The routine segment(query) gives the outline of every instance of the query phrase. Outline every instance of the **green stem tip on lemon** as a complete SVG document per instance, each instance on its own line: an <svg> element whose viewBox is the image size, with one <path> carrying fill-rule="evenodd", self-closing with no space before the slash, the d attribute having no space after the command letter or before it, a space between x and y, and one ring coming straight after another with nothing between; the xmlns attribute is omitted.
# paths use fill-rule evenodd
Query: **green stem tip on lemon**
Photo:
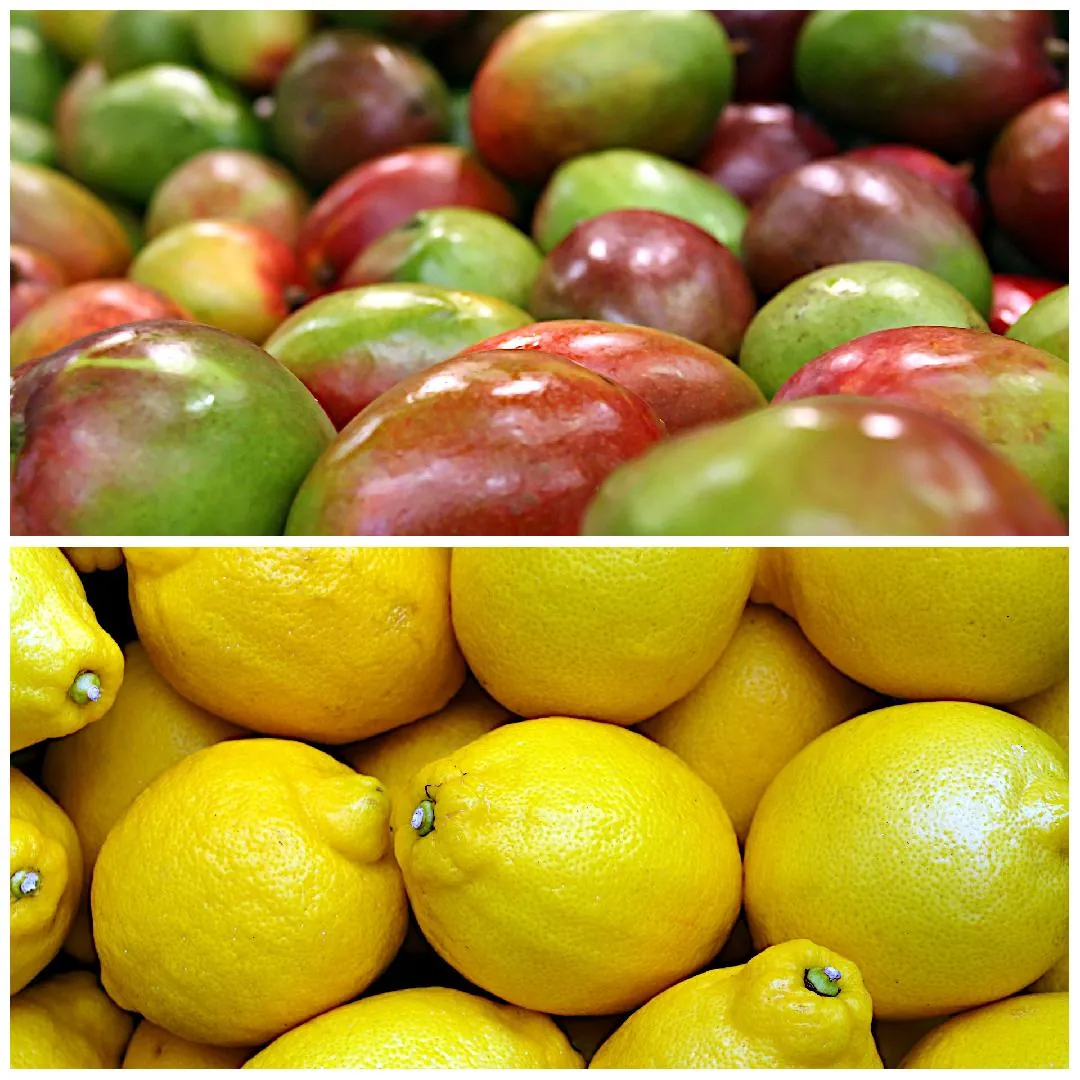
<svg viewBox="0 0 1080 1080"><path fill-rule="evenodd" d="M12 874L10 880L11 895L18 900L34 894L38 890L40 883L40 872L33 869L19 870Z"/></svg>
<svg viewBox="0 0 1080 1080"><path fill-rule="evenodd" d="M820 996L835 997L840 994L840 988L838 984L843 975L837 968L830 966L808 968L804 975L804 983L807 988Z"/></svg>
<svg viewBox="0 0 1080 1080"><path fill-rule="evenodd" d="M410 823L412 827L421 838L429 834L434 828L435 809L434 804L430 799L424 798L414 810Z"/></svg>
<svg viewBox="0 0 1080 1080"><path fill-rule="evenodd" d="M78 674L68 691L68 695L77 705L84 705L92 702L96 702L100 699L102 692L100 678L93 672L85 671Z"/></svg>

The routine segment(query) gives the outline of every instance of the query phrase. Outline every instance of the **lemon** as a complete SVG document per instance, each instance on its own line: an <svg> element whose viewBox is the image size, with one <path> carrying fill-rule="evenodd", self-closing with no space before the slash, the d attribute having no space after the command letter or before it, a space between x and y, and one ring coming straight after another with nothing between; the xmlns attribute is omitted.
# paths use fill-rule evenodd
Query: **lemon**
<svg viewBox="0 0 1080 1080"><path fill-rule="evenodd" d="M849 957L859 966L879 1019L896 1020L948 1014L1006 996L1030 984L1064 954L1067 941L1068 852L1068 774L1064 752L1050 737L1022 719L979 704L932 702L895 706L855 718L821 735L782 769L764 794L752 823L745 853L745 902L751 930L759 947L805 936Z"/></svg>
<svg viewBox="0 0 1080 1080"><path fill-rule="evenodd" d="M10 973L11 993L15 994L34 978L58 952L75 915L82 882L82 857L75 828L61 808L21 772L10 769Z"/></svg>
<svg viewBox="0 0 1080 1080"><path fill-rule="evenodd" d="M855 964L808 941L796 940L764 950L742 966L708 971L664 991L633 1014L599 1050L589 1066L594 1069L881 1068L871 1031L872 1004Z"/></svg>
<svg viewBox="0 0 1080 1080"><path fill-rule="evenodd" d="M390 851L389 798L378 782L304 744L272 739L225 741L190 755L158 777L139 796L108 835L95 867L90 901L104 987L116 1002L187 1040L217 1046L255 1046L363 991L394 957L406 930L406 903L401 878Z"/></svg>
<svg viewBox="0 0 1080 1080"><path fill-rule="evenodd" d="M183 1039L148 1021L143 1019L136 1028L127 1047L121 1068L130 1069L237 1069L253 1054L253 1048L237 1047L217 1047L194 1043Z"/></svg>
<svg viewBox="0 0 1080 1080"><path fill-rule="evenodd" d="M754 577L756 550L743 548L546 548L469 548L454 551L451 586L454 627L469 666L487 691L515 714L528 717L567 715L630 725L647 719L688 692L716 661L733 634Z"/></svg>
<svg viewBox="0 0 1080 1080"><path fill-rule="evenodd" d="M10 1000L10 1065L16 1069L114 1069L119 1067L121 1056L132 1029L133 1021L110 1000L90 972L78 971L58 975L27 988Z"/></svg>
<svg viewBox="0 0 1080 1080"><path fill-rule="evenodd" d="M245 1068L260 1069L392 1068L409 1069L462 1068L484 1069L535 1068L582 1068L582 1060L549 1017L451 989L436 987L392 991L337 1008L283 1035L248 1062Z"/></svg>
<svg viewBox="0 0 1080 1080"><path fill-rule="evenodd" d="M116 569L123 564L123 553L121 548L115 547L77 547L63 549L64 553L79 573L88 573L101 570L106 571Z"/></svg>
<svg viewBox="0 0 1080 1080"><path fill-rule="evenodd" d="M113 640L102 630L88 602L76 571L57 547L17 547L10 550L10 748L12 752L46 739L68 734L98 719L110 708L123 676L122 652Z"/></svg>
<svg viewBox="0 0 1080 1080"><path fill-rule="evenodd" d="M1067 677L1046 690L1008 706L1010 711L1035 724L1058 742L1068 755L1068 679Z"/></svg>
<svg viewBox="0 0 1080 1080"><path fill-rule="evenodd" d="M740 840L744 843L755 808L766 787L783 765L818 735L876 702L875 694L841 675L809 644L794 622L773 608L750 604L744 611L734 637L712 669L689 694L637 729L677 754L718 793Z"/></svg>
<svg viewBox="0 0 1080 1080"><path fill-rule="evenodd" d="M348 747L342 755L359 773L379 778L390 794L392 816L403 796L408 798L408 783L420 768L451 753L510 719L509 711L487 696L477 684L470 680L446 707L429 716Z"/></svg>
<svg viewBox="0 0 1080 1080"><path fill-rule="evenodd" d="M65 738L48 744L42 768L42 783L69 815L79 835L87 882L107 834L140 792L162 772L196 751L216 743L249 734L242 729L216 717L183 698L156 671L141 645L135 641L124 648L125 676L112 708L100 721Z"/></svg>
<svg viewBox="0 0 1080 1080"><path fill-rule="evenodd" d="M222 548L126 549L132 609L139 636L155 666L182 695L216 715L256 731L332 744L352 742L420 718L444 706L464 680L464 666L453 637L449 604L449 551L431 548Z"/></svg>
<svg viewBox="0 0 1080 1080"><path fill-rule="evenodd" d="M730 931L740 907L740 864L737 840L717 794L673 754L640 735L612 725L567 718L545 718L504 725L422 770L410 782L411 798L394 816L395 848L418 925L434 948L472 983L520 1007L564 1015L598 1015L629 1010L689 974L716 954Z"/></svg>
<svg viewBox="0 0 1080 1080"><path fill-rule="evenodd" d="M794 615L810 642L837 668L857 681L892 697L926 700L946 699L1006 703L1040 692L1065 676L1067 668L1068 552L1062 548L813 548L784 550L779 604Z"/></svg>
<svg viewBox="0 0 1080 1080"><path fill-rule="evenodd" d="M1068 1068L1068 993L1047 993L1029 995L997 1002L953 1018L932 1031L911 1050L901 1064L900 1068L1033 1069Z"/></svg>

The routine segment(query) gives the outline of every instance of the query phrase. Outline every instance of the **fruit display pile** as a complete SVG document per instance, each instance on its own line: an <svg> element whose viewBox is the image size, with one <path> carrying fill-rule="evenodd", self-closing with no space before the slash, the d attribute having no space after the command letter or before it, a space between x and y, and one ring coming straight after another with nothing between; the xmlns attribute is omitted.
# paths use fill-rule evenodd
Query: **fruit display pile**
<svg viewBox="0 0 1080 1080"><path fill-rule="evenodd" d="M12 530L30 536L685 535L1064 535L1068 507L1068 13L1046 11L820 11L368 12L123 10L14 12L11 17Z"/></svg>
<svg viewBox="0 0 1080 1080"><path fill-rule="evenodd" d="M1068 1066L1068 800L1067 551L1060 548L278 547L11 549L11 1065L22 1068L360 1068L1039 1068Z"/></svg>

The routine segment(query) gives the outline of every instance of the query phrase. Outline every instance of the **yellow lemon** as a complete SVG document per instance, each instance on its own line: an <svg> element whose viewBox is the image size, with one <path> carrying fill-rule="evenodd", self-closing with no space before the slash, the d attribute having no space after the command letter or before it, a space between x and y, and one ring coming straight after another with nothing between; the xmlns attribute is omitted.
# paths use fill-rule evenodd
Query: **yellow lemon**
<svg viewBox="0 0 1080 1080"><path fill-rule="evenodd" d="M79 573L90 573L96 571L106 571L116 569L123 564L123 553L121 548L115 547L76 547L63 549L65 554Z"/></svg>
<svg viewBox="0 0 1080 1080"><path fill-rule="evenodd" d="M128 1069L238 1069L254 1052L253 1048L237 1047L218 1047L195 1043L183 1039L144 1019L137 1026L127 1047L121 1068Z"/></svg>
<svg viewBox="0 0 1080 1080"><path fill-rule="evenodd" d="M708 971L666 990L634 1013L596 1053L590 1069L882 1068L871 1033L872 1005L857 967L846 959L809 941L795 940L764 950L743 966Z"/></svg>
<svg viewBox="0 0 1080 1080"><path fill-rule="evenodd" d="M878 700L872 692L841 675L809 643L792 620L770 606L748 605L732 640L715 665L689 694L637 729L677 754L714 788L724 804L740 842L744 842L759 798L781 767L814 738Z"/></svg>
<svg viewBox="0 0 1080 1080"><path fill-rule="evenodd" d="M1006 996L1030 984L1063 954L1067 943L1068 853L1068 775L1065 754L1051 738L1027 722L1002 711L968 703L936 702L902 705L859 716L821 735L782 769L764 794L752 823L745 853L745 903L752 933L759 947L805 936L850 957L860 967L879 1019L896 1020L948 1014Z"/></svg>
<svg viewBox="0 0 1080 1080"><path fill-rule="evenodd" d="M390 794L392 816L402 797L408 797L408 783L420 768L451 753L510 719L511 715L505 708L487 696L477 684L470 680L447 706L432 715L348 747L342 755L359 773L379 778Z"/></svg>
<svg viewBox="0 0 1080 1080"><path fill-rule="evenodd" d="M1068 754L1068 677L1040 693L1024 699L1009 706L1010 711L1035 724L1054 738Z"/></svg>
<svg viewBox="0 0 1080 1080"><path fill-rule="evenodd" d="M10 1000L10 1062L13 1069L117 1069L133 1025L132 1019L112 1002L90 972L78 971L58 975L27 988Z"/></svg>
<svg viewBox="0 0 1080 1080"><path fill-rule="evenodd" d="M514 713L528 717L567 715L631 725L646 719L687 693L716 661L733 634L753 580L757 554L754 549L738 548L467 548L453 552L452 603L455 630L470 667L486 690Z"/></svg>
<svg viewBox="0 0 1080 1080"><path fill-rule="evenodd" d="M97 859L91 896L94 931L105 988L116 1002L189 1041L219 1046L256 1046L305 1020L361 993L393 959L405 933L407 911L402 879L390 852L389 797L378 783L308 745L280 740L252 739L219 743L183 759L152 782L111 830Z"/></svg>
<svg viewBox="0 0 1080 1080"><path fill-rule="evenodd" d="M431 548L276 548L127 549L131 604L139 636L156 667L180 693L214 714L256 731L332 744L351 742L420 718L444 706L464 680L464 666L453 637L449 603L449 551Z"/></svg>
<svg viewBox="0 0 1080 1080"><path fill-rule="evenodd" d="M43 740L69 734L98 719L110 708L123 678L123 659L119 647L100 627L75 570L57 547L17 547L10 550L10 748L13 752Z"/></svg>
<svg viewBox="0 0 1080 1080"><path fill-rule="evenodd" d="M790 595L790 610L813 645L836 667L855 680L893 697L926 700L947 699L1007 703L1038 693L1064 677L1067 669L1068 551L1062 548L826 548L786 549L783 555L784 586Z"/></svg>
<svg viewBox="0 0 1080 1080"><path fill-rule="evenodd" d="M394 816L395 848L419 927L436 950L471 982L518 1006L563 1015L598 1015L631 1009L695 970L718 952L740 909L740 862L737 840L718 796L675 755L638 734L612 725L570 718L545 718L505 725L421 770L410 782L411 797Z"/></svg>
<svg viewBox="0 0 1080 1080"><path fill-rule="evenodd" d="M476 1069L549 1068L582 1068L582 1060L549 1017L452 989L435 987L400 990L373 996L333 1010L283 1035L248 1062L245 1068L258 1069L395 1069L471 1068Z"/></svg>
<svg viewBox="0 0 1080 1080"><path fill-rule="evenodd" d="M63 810L19 770L10 769L10 973L11 993L15 994L34 978L58 952L75 915L82 883L82 857L75 828Z"/></svg>
<svg viewBox="0 0 1080 1080"><path fill-rule="evenodd" d="M997 1002L950 1019L921 1040L908 1054L901 1064L900 1068L1031 1069L1068 1068L1068 993L1047 993L1022 996Z"/></svg>
<svg viewBox="0 0 1080 1080"><path fill-rule="evenodd" d="M125 679L110 711L98 722L48 746L42 768L42 783L69 815L80 838L87 882L106 836L130 804L161 773L194 752L224 740L248 735L243 729L214 716L183 698L154 668L141 645L135 641L124 648Z"/></svg>

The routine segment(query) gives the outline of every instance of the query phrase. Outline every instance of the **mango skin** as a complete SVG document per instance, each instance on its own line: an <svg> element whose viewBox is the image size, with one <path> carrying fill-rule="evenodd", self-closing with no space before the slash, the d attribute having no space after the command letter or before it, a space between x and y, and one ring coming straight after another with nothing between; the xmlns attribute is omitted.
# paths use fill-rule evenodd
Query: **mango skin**
<svg viewBox="0 0 1080 1080"><path fill-rule="evenodd" d="M452 357L471 344L532 322L530 314L498 299L467 292L414 284L379 284L334 292L307 305L288 319L265 341L265 348L305 384L340 430L381 394L405 378Z"/></svg>
<svg viewBox="0 0 1080 1080"><path fill-rule="evenodd" d="M12 376L12 532L18 535L281 535L292 499L311 466L333 437L333 427L314 399L290 373L256 346L222 331L189 323L164 320L137 323L96 334L19 368Z"/></svg>
<svg viewBox="0 0 1080 1080"><path fill-rule="evenodd" d="M111 81L95 93L87 103L76 132L73 164L75 173L92 187L145 205L160 182L179 165L201 151L218 147L230 147L258 151L262 144L262 131L246 102L231 88L191 68L162 64L139 69Z"/></svg>
<svg viewBox="0 0 1080 1080"><path fill-rule="evenodd" d="M928 181L896 167L835 157L806 165L777 180L754 206L743 238L744 262L759 295L771 296L796 279L820 268L842 263L883 259L917 266L947 281L967 298L984 317L989 314L992 298L992 274L985 252L963 218Z"/></svg>
<svg viewBox="0 0 1080 1080"><path fill-rule="evenodd" d="M10 113L25 115L45 124L49 124L64 81L64 72L58 58L38 33L28 27L13 25L10 32L10 86L11 92Z"/></svg>
<svg viewBox="0 0 1080 1080"><path fill-rule="evenodd" d="M536 208L533 224L533 237L544 254L552 250L582 221L615 209L644 209L664 212L689 221L708 232L738 256L748 216L747 207L733 195L698 172L654 154L634 150L616 149L576 157L559 167L549 181Z"/></svg>
<svg viewBox="0 0 1080 1080"><path fill-rule="evenodd" d="M1009 329L1005 336L1025 343L1050 353L1065 361L1069 362L1069 286L1067 285L1039 299Z"/></svg>
<svg viewBox="0 0 1080 1080"><path fill-rule="evenodd" d="M89 279L122 276L132 258L132 245L117 217L104 203L79 183L52 169L24 162L12 162L10 175L11 193L11 242L38 248L53 256L63 269L68 282L72 284Z"/></svg>
<svg viewBox="0 0 1080 1080"><path fill-rule="evenodd" d="M538 12L521 18L499 37L473 82L470 114L473 136L480 154L502 175L524 182L541 182L562 162L583 153L617 147L645 149L667 157L690 160L701 150L720 111L730 98L734 82L734 62L725 30L707 11L590 11Z"/></svg>
<svg viewBox="0 0 1080 1080"><path fill-rule="evenodd" d="M979 150L1028 104L1058 88L1061 79L1044 46L1054 34L1052 15L1044 11L968 11L839 10L814 12L804 25L796 48L795 69L798 86L814 110L826 120L845 124L884 140L908 141L957 159Z"/></svg>
<svg viewBox="0 0 1080 1080"><path fill-rule="evenodd" d="M963 425L1020 470L1063 512L1068 511L1069 437L1069 394L1068 365L1056 356L1003 336L961 328L932 325L885 329L859 337L821 355L797 371L774 398L774 403L838 394L862 396L903 402L944 416Z"/></svg>
<svg viewBox="0 0 1080 1080"><path fill-rule="evenodd" d="M520 308L527 308L531 289L542 264L542 256L531 240L503 219L489 212L463 207L442 207L419 212L409 221L379 238L360 253L339 281L341 288L384 282L419 283L469 291L501 299Z"/></svg>
<svg viewBox="0 0 1080 1080"><path fill-rule="evenodd" d="M797 279L774 297L754 317L743 340L740 363L770 399L796 371L830 349L872 332L906 325L953 326L987 330L986 322L965 297L943 280L919 268L900 263L868 260L830 266Z"/></svg>
<svg viewBox="0 0 1080 1080"><path fill-rule="evenodd" d="M788 536L1067 535L1067 524L1025 477L1003 458L958 425L906 404L855 397L824 397L774 405L725 424L703 428L669 440L609 476L586 514L583 531L588 536Z"/></svg>
<svg viewBox="0 0 1080 1080"><path fill-rule="evenodd" d="M57 144L51 128L32 117L13 113L10 117L10 159L49 167L55 165L57 154Z"/></svg>

